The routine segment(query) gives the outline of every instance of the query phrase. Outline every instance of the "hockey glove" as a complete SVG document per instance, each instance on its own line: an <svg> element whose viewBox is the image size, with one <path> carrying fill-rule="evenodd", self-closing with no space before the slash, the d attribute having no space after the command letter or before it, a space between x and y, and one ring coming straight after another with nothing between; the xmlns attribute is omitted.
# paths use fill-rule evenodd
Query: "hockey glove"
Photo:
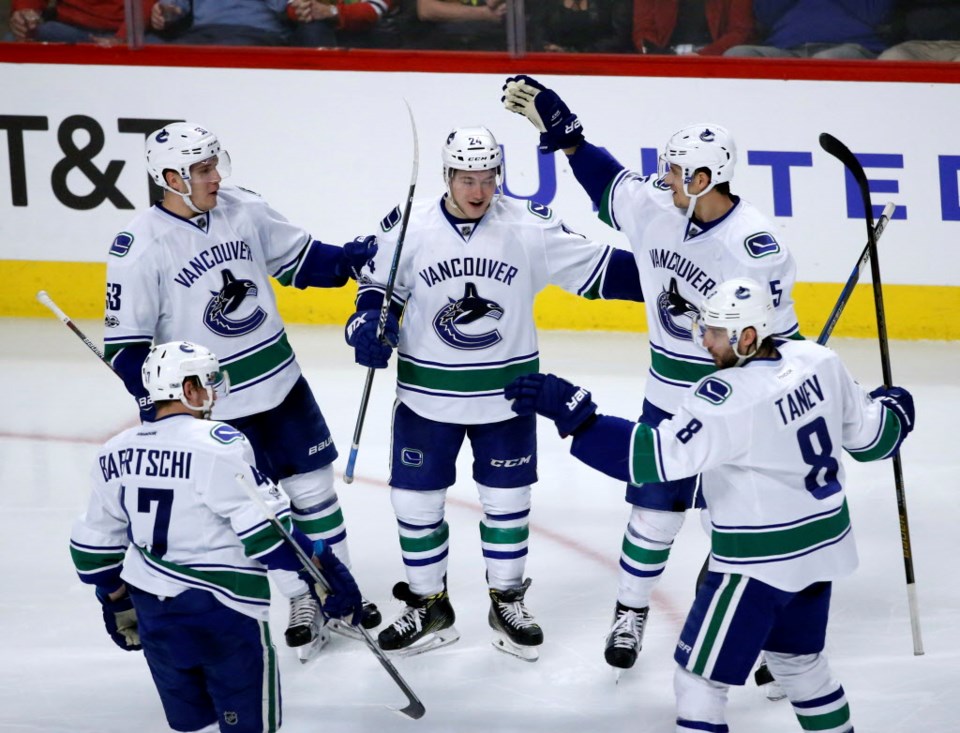
<svg viewBox="0 0 960 733"><path fill-rule="evenodd" d="M888 387L880 386L870 393L871 397L881 402L897 416L901 426L901 436L896 447L891 453L895 452L906 437L913 429L915 424L915 415L914 402L912 396L906 389L894 386Z"/></svg>
<svg viewBox="0 0 960 733"><path fill-rule="evenodd" d="M361 270L374 259L377 253L378 247L376 236L372 235L360 236L342 246L343 253L335 268L335 272L338 277L348 277L359 281Z"/></svg>
<svg viewBox="0 0 960 733"><path fill-rule="evenodd" d="M574 147L584 142L582 126L577 116L571 112L567 106L554 91L545 87L534 79L525 75L508 78L502 89L505 95L500 100L508 110L527 117L536 128L541 132L539 150L543 153Z"/></svg>
<svg viewBox="0 0 960 733"><path fill-rule="evenodd" d="M352 625L359 625L362 616L363 600L357 584L350 571L335 554L328 543L318 539L314 544L314 555L319 564L324 577L331 589L322 603L323 614L328 618L347 618Z"/></svg>
<svg viewBox="0 0 960 733"><path fill-rule="evenodd" d="M98 587L95 594L102 606L103 618L106 630L115 644L125 651L136 651L141 649L136 611L128 594L116 600L110 601L108 592Z"/></svg>
<svg viewBox="0 0 960 733"><path fill-rule="evenodd" d="M517 378L505 387L505 397L509 400L513 400L512 409L520 415L526 415L535 412L554 421L561 437L567 437L586 425L596 413L596 406L588 391L552 374L532 373Z"/></svg>
<svg viewBox="0 0 960 733"><path fill-rule="evenodd" d="M389 313L384 329L383 338L378 338L377 334L379 323L380 311L371 309L356 312L348 321L345 330L345 338L347 343L355 349L355 362L365 367L376 369L385 368L388 364L389 358L399 339L399 323L394 313Z"/></svg>

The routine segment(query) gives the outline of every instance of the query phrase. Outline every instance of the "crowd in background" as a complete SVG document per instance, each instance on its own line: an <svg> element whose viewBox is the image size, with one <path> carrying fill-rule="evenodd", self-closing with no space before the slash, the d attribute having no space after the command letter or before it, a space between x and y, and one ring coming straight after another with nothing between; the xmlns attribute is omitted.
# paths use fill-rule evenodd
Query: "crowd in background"
<svg viewBox="0 0 960 733"><path fill-rule="evenodd" d="M960 61L960 2L956 0L525 0L522 48L527 52L603 53L758 57L948 61ZM507 28L512 0L139 0L145 43L502 51L509 50ZM0 0L0 12L7 27L0 26L0 37L7 41L93 42L103 46L128 42L123 0Z"/></svg>

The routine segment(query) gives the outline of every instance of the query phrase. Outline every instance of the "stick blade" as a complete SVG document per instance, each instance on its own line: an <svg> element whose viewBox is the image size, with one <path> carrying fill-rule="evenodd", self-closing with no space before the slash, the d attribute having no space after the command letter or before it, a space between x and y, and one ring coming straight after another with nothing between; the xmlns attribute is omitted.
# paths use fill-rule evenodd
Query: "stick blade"
<svg viewBox="0 0 960 733"><path fill-rule="evenodd" d="M837 138L829 133L824 132L819 135L819 142L822 149L842 162L844 166L848 169L856 180L859 186L863 187L868 185L867 178L859 161L849 148Z"/></svg>

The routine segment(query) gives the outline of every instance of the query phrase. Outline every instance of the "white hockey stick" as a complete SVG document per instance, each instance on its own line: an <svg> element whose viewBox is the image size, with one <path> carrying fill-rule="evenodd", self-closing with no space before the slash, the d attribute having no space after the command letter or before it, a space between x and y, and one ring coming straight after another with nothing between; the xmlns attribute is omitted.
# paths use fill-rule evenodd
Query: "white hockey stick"
<svg viewBox="0 0 960 733"><path fill-rule="evenodd" d="M409 103L404 100L409 115L413 138L413 161L411 177L407 198L402 216L401 226L396 247L393 256L380 312L377 334L382 343L391 304L400 257L410 217L410 212L414 197L418 172L419 158L418 136L415 121ZM374 368L368 368L347 464L343 478L344 482L349 484L353 482L357 454L375 372Z"/></svg>
<svg viewBox="0 0 960 733"><path fill-rule="evenodd" d="M45 290L39 290L36 296L37 300L43 305L53 312L63 324L69 328L105 365L113 371L111 365L107 362L103 353L74 323L66 314L52 299Z"/></svg>
<svg viewBox="0 0 960 733"><path fill-rule="evenodd" d="M311 560L270 508L244 474L238 472L235 477L269 522L281 535L284 541L296 554L304 569L318 585L326 591L330 591L330 585L320 570ZM425 713L425 707L366 629L357 624L356 629L375 656L407 698L408 704L397 711L413 719L420 719Z"/></svg>

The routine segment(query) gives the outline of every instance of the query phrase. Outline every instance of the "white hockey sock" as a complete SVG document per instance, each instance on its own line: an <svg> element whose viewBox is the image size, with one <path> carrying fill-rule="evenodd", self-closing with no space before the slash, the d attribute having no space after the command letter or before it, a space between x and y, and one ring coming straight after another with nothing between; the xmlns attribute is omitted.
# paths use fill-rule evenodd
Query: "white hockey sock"
<svg viewBox="0 0 960 733"><path fill-rule="evenodd" d="M842 686L834 679L826 658L823 654L799 655L784 654L767 651L764 654L770 671L786 693L794 708L794 712L804 730L815 730L824 733L846 733L852 730L849 706Z"/></svg>
<svg viewBox="0 0 960 733"><path fill-rule="evenodd" d="M691 733L691 731L710 731L714 733L726 733L729 729L725 722L725 711L729 686L715 682L693 674L680 666L675 669L674 682L677 715L676 726L676 733Z"/></svg>
<svg viewBox="0 0 960 733"><path fill-rule="evenodd" d="M649 606L652 592L666 565L673 541L682 526L685 516L685 512L665 512L633 506L625 533L621 550L618 595L619 602L629 607L640 608Z"/></svg>
<svg viewBox="0 0 960 733"><path fill-rule="evenodd" d="M344 519L334 487L334 477L332 464L308 473L295 475L281 480L281 486L291 500L291 512L293 520L297 527L313 540L322 539L329 544L339 559L349 568L351 564L346 537L346 529Z"/></svg>
<svg viewBox="0 0 960 733"><path fill-rule="evenodd" d="M478 483L477 487L484 514L479 526L482 552L487 570L487 579L489 587L499 590L514 588L522 585L528 549L529 525L529 515L531 503L531 486L511 488L493 488Z"/></svg>
<svg viewBox="0 0 960 733"><path fill-rule="evenodd" d="M393 488L391 492L391 500L397 520L402 557L410 590L417 595L426 597L443 591L449 543L449 528L444 519L444 510L446 489L430 491L418 491Z"/></svg>

